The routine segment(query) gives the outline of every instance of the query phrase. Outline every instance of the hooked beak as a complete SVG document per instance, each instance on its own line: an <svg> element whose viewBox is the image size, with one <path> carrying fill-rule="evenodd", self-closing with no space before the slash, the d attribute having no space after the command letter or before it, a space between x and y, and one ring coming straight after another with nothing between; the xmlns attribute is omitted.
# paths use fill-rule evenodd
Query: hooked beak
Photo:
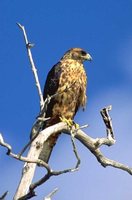
<svg viewBox="0 0 132 200"><path fill-rule="evenodd" d="M92 59L91 55L87 53L85 57L86 60L91 61L92 61Z"/></svg>

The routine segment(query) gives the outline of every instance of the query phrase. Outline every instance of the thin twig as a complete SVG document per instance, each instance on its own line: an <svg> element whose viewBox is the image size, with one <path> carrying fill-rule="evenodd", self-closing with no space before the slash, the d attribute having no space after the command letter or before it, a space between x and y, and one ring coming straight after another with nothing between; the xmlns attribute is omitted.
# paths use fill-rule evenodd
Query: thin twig
<svg viewBox="0 0 132 200"><path fill-rule="evenodd" d="M75 169L74 167L73 169L69 168L71 169L67 169L60 171L52 171L49 173L48 173L43 177L37 181L35 183L31 184L30 189L28 195L31 193L32 195L32 191L33 191L39 186L46 182L49 178L53 176L57 176L67 173L74 172L78 170L77 168Z"/></svg>
<svg viewBox="0 0 132 200"><path fill-rule="evenodd" d="M19 23L16 24L19 26L19 27L23 32L24 37L27 51L29 59L33 73L35 79L36 87L37 87L40 100L40 110L42 110L44 106L44 102L41 88L38 77L37 70L34 63L32 56L31 49L31 47L35 46L34 45L28 41L27 35L25 29L26 28Z"/></svg>
<svg viewBox="0 0 132 200"><path fill-rule="evenodd" d="M79 166L81 162L80 157L79 157L75 143L75 137L76 131L73 132L73 134L71 130L71 140L73 148L73 151L77 160L76 167L75 165L75 170L78 170L79 168Z"/></svg>
<svg viewBox="0 0 132 200"><path fill-rule="evenodd" d="M55 188L54 190L47 195L44 199L45 200L51 200L52 196L58 191L58 188Z"/></svg>
<svg viewBox="0 0 132 200"><path fill-rule="evenodd" d="M7 154L15 159L25 162L30 163L35 163L39 165L40 166L42 166L46 168L49 173L51 170L48 164L43 161L39 159L32 159L34 158L31 159L27 157L20 156L18 153L18 155L11 152L11 148L12 149L10 145L9 144L4 142L4 140L2 136L2 134L0 134L0 145L6 147L7 149Z"/></svg>
<svg viewBox="0 0 132 200"><path fill-rule="evenodd" d="M0 145L7 148L8 152L7 150L7 155L9 155L12 150L11 144L10 146L8 143L5 143L1 132L0 134Z"/></svg>
<svg viewBox="0 0 132 200"><path fill-rule="evenodd" d="M0 200L5 200L6 195L7 197L8 192L7 190L0 198Z"/></svg>

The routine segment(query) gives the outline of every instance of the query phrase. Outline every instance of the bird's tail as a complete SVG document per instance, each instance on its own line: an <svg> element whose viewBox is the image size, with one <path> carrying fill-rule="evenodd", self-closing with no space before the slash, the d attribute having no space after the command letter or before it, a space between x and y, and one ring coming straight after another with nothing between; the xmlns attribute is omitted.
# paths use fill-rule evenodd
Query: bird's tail
<svg viewBox="0 0 132 200"><path fill-rule="evenodd" d="M50 137L45 142L43 146L43 148L39 156L39 159L43 160L44 162L48 163L50 157L53 149L55 145L60 134L61 133L56 133L54 134Z"/></svg>
<svg viewBox="0 0 132 200"><path fill-rule="evenodd" d="M53 149L56 143L58 138L61 133L55 133L51 135L47 140L47 141L44 142L42 150L39 156L39 159L43 160L44 162L48 163L50 157ZM41 121L37 121L34 125L31 131L30 138L31 139L42 130L43 130L48 127L58 122L59 122L59 118L56 118L56 120L53 118L44 123Z"/></svg>

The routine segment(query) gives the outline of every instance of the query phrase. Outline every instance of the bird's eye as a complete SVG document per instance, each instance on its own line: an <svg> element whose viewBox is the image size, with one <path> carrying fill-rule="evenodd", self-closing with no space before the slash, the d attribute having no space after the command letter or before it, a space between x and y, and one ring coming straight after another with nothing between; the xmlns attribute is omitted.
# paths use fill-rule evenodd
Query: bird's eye
<svg viewBox="0 0 132 200"><path fill-rule="evenodd" d="M86 52L85 51L81 51L82 56L85 56L86 54Z"/></svg>

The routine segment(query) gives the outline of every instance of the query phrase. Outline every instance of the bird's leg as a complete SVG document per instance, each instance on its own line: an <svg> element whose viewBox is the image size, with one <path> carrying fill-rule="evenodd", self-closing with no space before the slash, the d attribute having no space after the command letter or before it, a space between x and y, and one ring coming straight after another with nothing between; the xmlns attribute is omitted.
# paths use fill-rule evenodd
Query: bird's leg
<svg viewBox="0 0 132 200"><path fill-rule="evenodd" d="M72 119L68 119L63 116L59 117L60 119L60 121L65 122L69 127L71 129L73 125L73 120Z"/></svg>
<svg viewBox="0 0 132 200"><path fill-rule="evenodd" d="M71 132L75 133L76 131L74 130L78 130L80 128L79 124L75 123L72 119L68 119L63 116L61 116L60 119L61 121L66 123L70 129L71 131Z"/></svg>

